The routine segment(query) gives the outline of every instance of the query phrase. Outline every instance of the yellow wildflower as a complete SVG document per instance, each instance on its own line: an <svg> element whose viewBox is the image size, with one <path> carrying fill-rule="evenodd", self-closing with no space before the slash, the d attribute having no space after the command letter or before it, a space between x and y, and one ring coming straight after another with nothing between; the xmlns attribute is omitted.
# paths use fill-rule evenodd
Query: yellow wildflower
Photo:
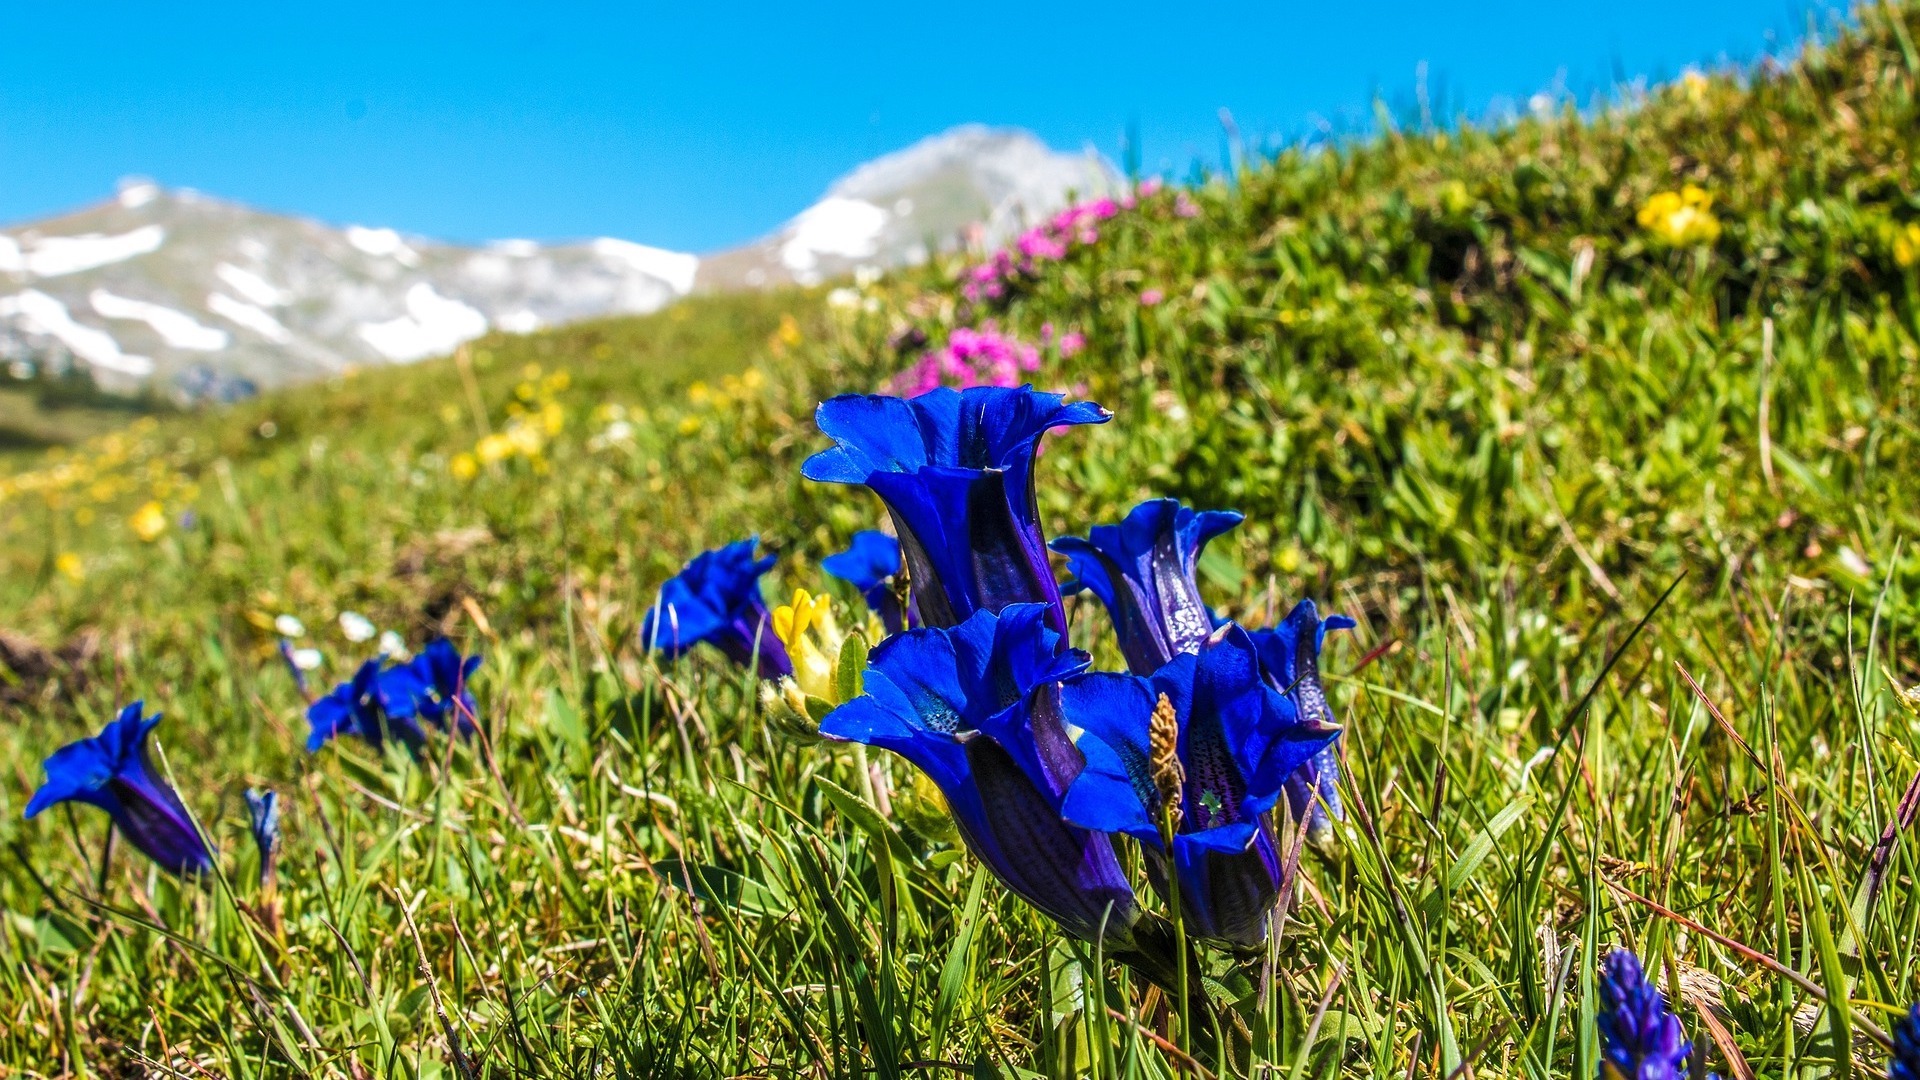
<svg viewBox="0 0 1920 1080"><path fill-rule="evenodd" d="M831 612L831 598L825 595L816 597L804 589L797 589L790 604L777 607L772 614L773 631L786 648L794 670L794 679L801 691L807 695L835 703L834 676L839 651L844 639Z"/></svg>
<svg viewBox="0 0 1920 1080"><path fill-rule="evenodd" d="M167 527L167 519L163 508L158 501L150 501L142 506L132 514L128 520L129 527L141 541L151 543L164 533Z"/></svg>
<svg viewBox="0 0 1920 1080"><path fill-rule="evenodd" d="M455 455L450 462L450 472L457 479L464 482L471 480L478 474L479 464L473 453L462 452Z"/></svg>
<svg viewBox="0 0 1920 1080"><path fill-rule="evenodd" d="M680 420L677 429L680 435L692 435L698 432L702 426L700 418L696 415L689 414Z"/></svg>
<svg viewBox="0 0 1920 1080"><path fill-rule="evenodd" d="M54 569L70 581L77 583L84 579L85 575L84 564L78 555L72 552L63 552L55 558Z"/></svg>
<svg viewBox="0 0 1920 1080"><path fill-rule="evenodd" d="M565 426L565 412L559 404L549 401L542 408L540 413L541 423L546 435L550 437L559 435Z"/></svg>
<svg viewBox="0 0 1920 1080"><path fill-rule="evenodd" d="M1892 256L1897 265L1903 268L1910 268L1920 261L1920 223L1909 223L1895 233L1892 243Z"/></svg>
<svg viewBox="0 0 1920 1080"><path fill-rule="evenodd" d="M1673 248L1713 243L1720 235L1721 225L1711 210L1712 196L1699 187L1689 184L1677 192L1667 191L1659 192L1650 197L1637 213L1638 223L1658 241Z"/></svg>
<svg viewBox="0 0 1920 1080"><path fill-rule="evenodd" d="M480 464L490 466L505 460L515 452L515 446L511 438L501 433L494 433L486 436L476 444L474 454Z"/></svg>
<svg viewBox="0 0 1920 1080"><path fill-rule="evenodd" d="M712 402L713 396L712 390L704 380L696 380L687 387L687 398L693 405L704 406Z"/></svg>
<svg viewBox="0 0 1920 1080"><path fill-rule="evenodd" d="M1687 99L1691 102L1697 104L1704 100L1709 84L1707 77L1697 70L1689 69L1681 75L1680 84Z"/></svg>
<svg viewBox="0 0 1920 1080"><path fill-rule="evenodd" d="M782 345L789 348L799 345L802 340L802 335L797 322L791 314L783 314L776 335L776 340Z"/></svg>

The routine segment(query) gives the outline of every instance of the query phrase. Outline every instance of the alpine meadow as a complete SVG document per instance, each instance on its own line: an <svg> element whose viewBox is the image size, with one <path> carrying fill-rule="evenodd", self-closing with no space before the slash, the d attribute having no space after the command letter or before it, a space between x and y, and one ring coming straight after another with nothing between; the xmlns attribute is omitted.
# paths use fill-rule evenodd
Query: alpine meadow
<svg viewBox="0 0 1920 1080"><path fill-rule="evenodd" d="M805 289L694 294L653 315L483 337L440 360L368 369L219 408L145 416L0 462L0 1076L469 1080L509 1077L1094 1077L1920 1078L1920 4L1885 0L1786 57L1494 124L1380 123L1369 137L1284 149L1181 184L1141 178L1034 223L1009 246Z"/></svg>

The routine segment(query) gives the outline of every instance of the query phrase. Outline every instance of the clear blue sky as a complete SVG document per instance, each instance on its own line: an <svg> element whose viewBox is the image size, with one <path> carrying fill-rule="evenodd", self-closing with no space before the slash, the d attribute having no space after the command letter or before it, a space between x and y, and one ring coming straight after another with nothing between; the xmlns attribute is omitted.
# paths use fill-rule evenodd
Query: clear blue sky
<svg viewBox="0 0 1920 1080"><path fill-rule="evenodd" d="M1499 100L1519 101L1559 80L1584 97L1622 77L1671 77L1687 65L1782 51L1831 18L1832 0L1488 0L1481 2L1106 3L1065 14L1032 2L850 4L807 12L779 4L325 3L87 3L82 0L0 0L0 222L16 222L102 198L127 173L338 223L381 225L448 239L611 235L688 250L713 250L760 235L814 199L834 177L861 161L963 121L1026 126L1062 149L1092 145L1117 160L1125 131L1137 129L1146 170L1185 173L1192 160L1219 161L1221 106L1253 139L1298 137L1324 121L1349 132L1365 125L1371 95L1410 102L1421 61L1450 108L1480 115Z"/></svg>

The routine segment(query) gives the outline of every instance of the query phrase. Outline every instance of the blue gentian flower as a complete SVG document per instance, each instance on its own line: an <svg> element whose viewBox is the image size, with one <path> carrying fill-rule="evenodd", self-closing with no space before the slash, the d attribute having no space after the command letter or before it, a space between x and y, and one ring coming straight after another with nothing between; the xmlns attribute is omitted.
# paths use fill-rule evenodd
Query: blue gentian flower
<svg viewBox="0 0 1920 1080"><path fill-rule="evenodd" d="M898 539L873 529L854 533L848 550L827 557L821 561L821 568L828 574L849 582L860 590L869 607L878 615L889 634L898 633L910 624L917 625L918 620L909 612L904 612L894 589L894 579L903 567Z"/></svg>
<svg viewBox="0 0 1920 1080"><path fill-rule="evenodd" d="M770 615L760 590L759 579L775 564L775 556L754 559L757 537L750 537L698 555L662 586L659 603L647 613L642 630L642 644L675 659L703 641L714 646L740 665L755 668L761 677L773 679L792 674L792 666L784 646L772 630Z"/></svg>
<svg viewBox="0 0 1920 1080"><path fill-rule="evenodd" d="M1636 955L1624 948L1615 948L1605 957L1599 988L1602 1010L1596 1018L1602 1044L1601 1080L1686 1080L1686 1062L1692 1046L1659 990L1645 976Z"/></svg>
<svg viewBox="0 0 1920 1080"><path fill-rule="evenodd" d="M389 735L398 738L412 750L424 745L427 735L419 723L417 700L425 693L418 676L409 666L397 666L383 671L384 655L364 662L352 679L335 687L329 694L312 702L305 713L311 729L306 749L314 752L336 735L355 735L379 749Z"/></svg>
<svg viewBox="0 0 1920 1080"><path fill-rule="evenodd" d="M1068 683L1061 692L1066 720L1086 732L1079 744L1087 765L1067 794L1063 809L1068 820L1088 828L1134 835L1148 852L1150 876L1164 893L1170 861L1187 930L1203 939L1250 947L1266 939L1269 914L1280 893L1281 867L1269 819L1289 775L1334 738L1338 731L1300 718L1291 702L1263 680L1257 654L1243 629L1229 625L1195 653L1182 653L1151 676L1097 672ZM1163 816L1171 803L1176 811L1170 854L1163 841ZM1170 747L1178 759L1178 770L1155 756Z"/></svg>
<svg viewBox="0 0 1920 1080"><path fill-rule="evenodd" d="M386 699L397 703L402 694L408 695L413 711L444 730L453 729L466 736L474 732L477 719L477 705L470 691L470 678L483 660L478 654L463 658L449 640L443 637L431 642L404 667L405 675L395 674ZM383 682L389 677L383 672Z"/></svg>
<svg viewBox="0 0 1920 1080"><path fill-rule="evenodd" d="M1108 610L1129 669L1136 675L1150 675L1181 653L1197 651L1216 626L1213 616L1201 598L1195 574L1199 555L1210 540L1239 524L1244 516L1234 511L1195 511L1172 499L1155 499L1137 504L1118 525L1095 525L1086 537L1063 537L1052 541L1051 548L1067 557L1074 576L1066 591L1091 590Z"/></svg>
<svg viewBox="0 0 1920 1080"><path fill-rule="evenodd" d="M69 801L85 802L105 810L128 842L168 872L184 877L207 873L213 869L212 855L175 790L156 772L148 756L146 739L161 717L143 718L143 701L130 704L95 737L76 741L56 751L44 763L47 779L33 795L24 813L29 820L53 805Z"/></svg>
<svg viewBox="0 0 1920 1080"><path fill-rule="evenodd" d="M1892 1033L1894 1045L1888 1067L1888 1080L1920 1080L1920 1004L1915 1004L1907 1015L1893 1025Z"/></svg>
<svg viewBox="0 0 1920 1080"><path fill-rule="evenodd" d="M1321 680L1319 658L1327 631L1353 628L1357 624L1349 616L1333 615L1322 619L1312 599L1300 600L1278 628L1255 631L1251 634L1270 683L1288 695L1303 719L1333 727L1335 720ZM1310 839L1320 844L1332 836L1331 819L1344 821L1344 811L1338 796L1339 758L1335 746L1329 745L1303 766L1287 781L1288 802L1296 820L1304 820Z"/></svg>
<svg viewBox="0 0 1920 1080"><path fill-rule="evenodd" d="M1095 940L1104 917L1110 945L1124 945L1141 912L1107 835L1063 822L1058 801L1080 767L1078 753L1059 722L1057 682L1085 669L1085 654L1060 650L1060 636L1047 625L1044 604L1018 604L996 613L980 610L956 627L911 630L887 639L873 650L864 677L865 693L831 712L820 726L822 736L893 750L922 770L941 789L966 845L1007 886L1081 940Z"/></svg>
<svg viewBox="0 0 1920 1080"><path fill-rule="evenodd" d="M264 887L273 879L278 855L280 820L277 793L271 789L249 789L245 793L250 819L250 830L259 852L259 882Z"/></svg>
<svg viewBox="0 0 1920 1080"><path fill-rule="evenodd" d="M887 505L908 567L917 615L928 627L955 627L978 611L997 612L1014 603L1044 603L1048 625L1064 636L1067 624L1038 520L1033 468L1040 436L1056 427L1106 422L1112 414L1090 402L1066 403L1062 396L1028 388L939 388L914 397L843 395L821 403L816 412L817 426L837 444L808 458L802 474L814 481L866 485Z"/></svg>

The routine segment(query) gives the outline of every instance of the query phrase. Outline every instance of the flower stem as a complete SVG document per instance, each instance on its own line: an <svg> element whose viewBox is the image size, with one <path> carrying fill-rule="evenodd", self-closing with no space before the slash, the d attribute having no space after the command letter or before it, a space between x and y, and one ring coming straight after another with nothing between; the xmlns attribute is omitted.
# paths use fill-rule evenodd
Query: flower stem
<svg viewBox="0 0 1920 1080"><path fill-rule="evenodd" d="M1175 938L1179 1028L1176 1044L1183 1053L1191 1053L1192 1036L1187 948L1180 891L1179 873L1173 865L1174 838L1177 826L1173 815L1177 812L1169 802L1163 810L1160 823L1161 836L1169 864L1166 872L1168 900Z"/></svg>

